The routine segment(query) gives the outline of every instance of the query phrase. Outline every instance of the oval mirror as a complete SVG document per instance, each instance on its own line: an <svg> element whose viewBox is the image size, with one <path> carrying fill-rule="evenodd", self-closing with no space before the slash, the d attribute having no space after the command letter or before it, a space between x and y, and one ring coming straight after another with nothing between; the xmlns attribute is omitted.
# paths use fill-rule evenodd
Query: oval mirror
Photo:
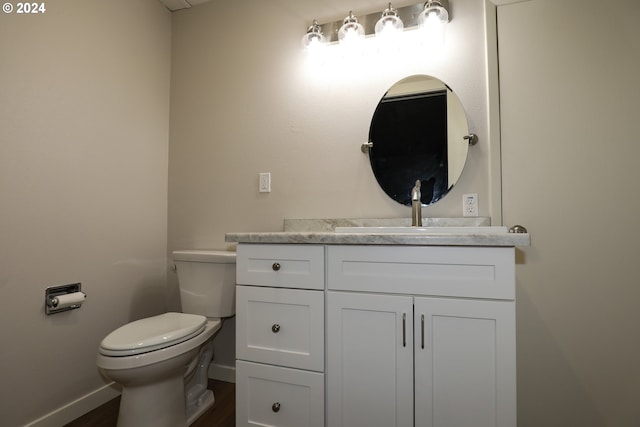
<svg viewBox="0 0 640 427"><path fill-rule="evenodd" d="M457 96L445 83L434 77L423 75L415 75L403 79L394 84L382 97L373 115L369 134L371 167L380 186L391 198L404 205L411 206L411 191L417 179L421 181L421 203L427 205L435 203L448 193L460 177L467 157L469 142L465 137L469 134L467 122L463 107Z"/></svg>

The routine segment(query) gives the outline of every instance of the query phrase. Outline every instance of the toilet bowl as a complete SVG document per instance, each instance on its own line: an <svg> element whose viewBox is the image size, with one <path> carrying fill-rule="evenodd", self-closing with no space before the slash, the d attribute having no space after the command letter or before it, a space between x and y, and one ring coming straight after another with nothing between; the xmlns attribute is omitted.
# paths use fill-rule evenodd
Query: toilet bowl
<svg viewBox="0 0 640 427"><path fill-rule="evenodd" d="M207 389L208 368L213 356L213 338L222 326L224 318L235 314L235 253L222 251L175 251L174 256L177 268L180 291L190 295L182 301L184 313L171 312L138 320L122 326L105 337L99 347L96 363L103 375L122 386L122 392L117 427L183 427L191 424L215 402L213 392Z"/></svg>

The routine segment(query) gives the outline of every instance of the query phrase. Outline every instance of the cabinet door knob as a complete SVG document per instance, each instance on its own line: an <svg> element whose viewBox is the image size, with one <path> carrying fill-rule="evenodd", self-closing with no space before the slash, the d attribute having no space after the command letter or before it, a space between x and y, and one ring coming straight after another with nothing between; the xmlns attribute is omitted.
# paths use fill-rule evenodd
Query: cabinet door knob
<svg viewBox="0 0 640 427"><path fill-rule="evenodd" d="M274 402L272 406L272 411L276 413L279 412L281 406L279 402Z"/></svg>
<svg viewBox="0 0 640 427"><path fill-rule="evenodd" d="M272 329L273 334L274 333L278 333L280 330L280 325L276 323L277 324L273 324L271 329Z"/></svg>
<svg viewBox="0 0 640 427"><path fill-rule="evenodd" d="M273 271L279 271L281 267L282 266L278 263L277 262L273 263L272 267Z"/></svg>

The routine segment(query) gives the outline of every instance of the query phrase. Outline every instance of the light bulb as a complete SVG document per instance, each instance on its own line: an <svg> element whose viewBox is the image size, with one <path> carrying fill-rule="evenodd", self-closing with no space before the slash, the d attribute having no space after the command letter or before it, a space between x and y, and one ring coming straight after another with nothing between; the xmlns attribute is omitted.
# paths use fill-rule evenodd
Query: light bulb
<svg viewBox="0 0 640 427"><path fill-rule="evenodd" d="M340 28L338 34L338 38L340 43L345 44L350 44L352 45L357 43L364 39L365 32L363 27L358 21L356 17L351 10L348 16L344 19L343 24Z"/></svg>
<svg viewBox="0 0 640 427"><path fill-rule="evenodd" d="M389 3L388 8L383 11L381 18L377 22L375 26L375 32L377 37L386 37L392 35L398 34L404 29L404 25L401 19L398 17L397 10L391 6L391 3Z"/></svg>
<svg viewBox="0 0 640 427"><path fill-rule="evenodd" d="M318 50L326 44L326 39L322 32L321 28L318 24L316 20L314 20L312 25L308 28L307 32L302 39L302 43L303 49L308 50Z"/></svg>
<svg viewBox="0 0 640 427"><path fill-rule="evenodd" d="M425 5L424 9L419 16L417 21L419 26L422 27L435 23L436 21L441 24L449 23L449 16L448 12L442 5L439 0L428 0Z"/></svg>
<svg viewBox="0 0 640 427"><path fill-rule="evenodd" d="M449 20L449 16L448 12L441 4L439 0L428 0L423 11L418 18L418 24L424 34L425 42L435 46L443 43L444 39L445 27Z"/></svg>

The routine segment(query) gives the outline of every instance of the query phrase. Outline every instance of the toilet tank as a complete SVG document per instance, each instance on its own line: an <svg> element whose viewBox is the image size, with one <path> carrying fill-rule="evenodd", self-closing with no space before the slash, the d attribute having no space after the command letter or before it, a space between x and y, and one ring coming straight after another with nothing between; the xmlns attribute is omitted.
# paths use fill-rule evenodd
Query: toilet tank
<svg viewBox="0 0 640 427"><path fill-rule="evenodd" d="M213 318L229 317L235 314L236 272L236 253L228 251L198 250L182 250L173 252L178 278L182 309L184 313L198 314Z"/></svg>

